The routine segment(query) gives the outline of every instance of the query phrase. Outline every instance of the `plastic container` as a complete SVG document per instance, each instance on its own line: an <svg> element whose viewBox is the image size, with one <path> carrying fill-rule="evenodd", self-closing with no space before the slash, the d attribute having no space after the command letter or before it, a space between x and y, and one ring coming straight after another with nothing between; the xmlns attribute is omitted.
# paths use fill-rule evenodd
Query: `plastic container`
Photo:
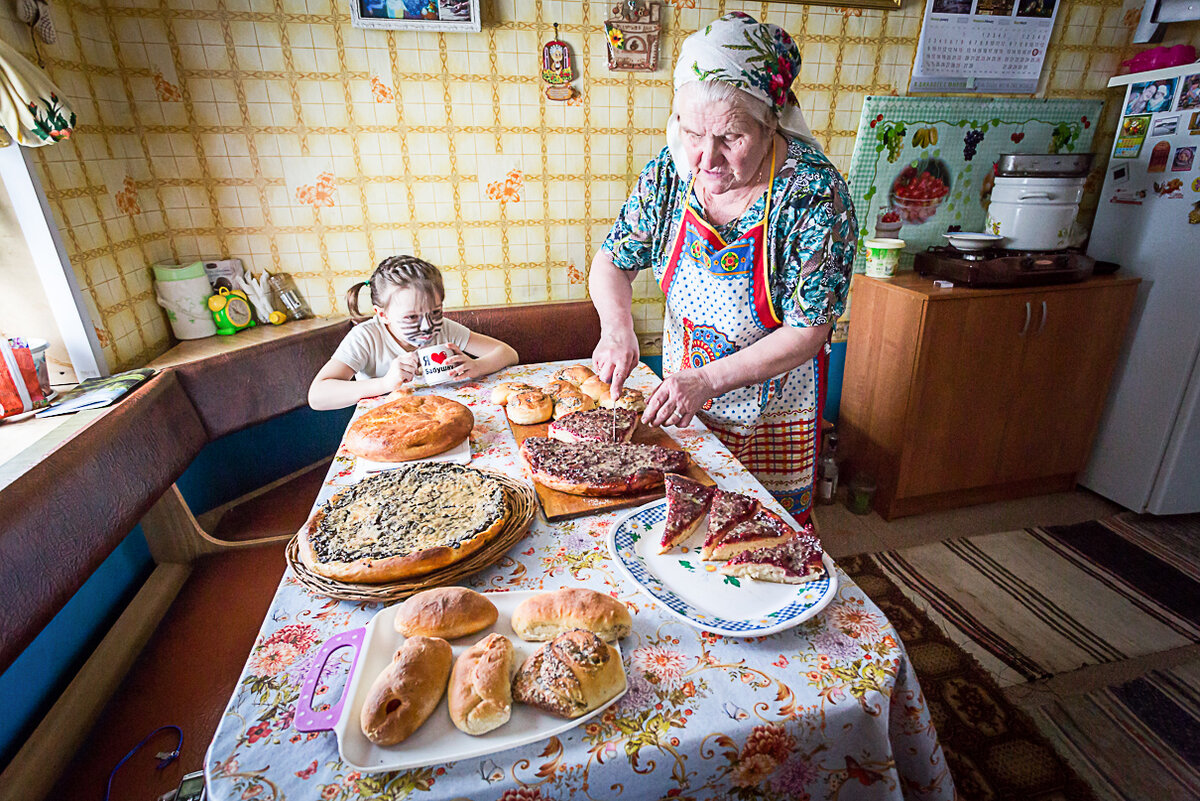
<svg viewBox="0 0 1200 801"><path fill-rule="evenodd" d="M898 266L900 253L904 248L906 244L902 239L867 239L864 243L866 250L865 258L866 262L866 274L871 277L886 278L894 275Z"/></svg>
<svg viewBox="0 0 1200 801"><path fill-rule="evenodd" d="M268 283L271 293L271 300L276 309L285 312L290 319L295 320L311 319L315 316L307 302L297 288L291 275L287 273L276 273L269 276Z"/></svg>
<svg viewBox="0 0 1200 801"><path fill-rule="evenodd" d="M153 266L157 302L166 312L176 339L184 340L204 338L216 334L216 326L206 302L213 293L202 262L198 261L187 265L157 264Z"/></svg>
<svg viewBox="0 0 1200 801"><path fill-rule="evenodd" d="M864 515L869 514L872 508L876 490L876 483L872 477L864 474L857 474L848 484L847 507L853 514Z"/></svg>

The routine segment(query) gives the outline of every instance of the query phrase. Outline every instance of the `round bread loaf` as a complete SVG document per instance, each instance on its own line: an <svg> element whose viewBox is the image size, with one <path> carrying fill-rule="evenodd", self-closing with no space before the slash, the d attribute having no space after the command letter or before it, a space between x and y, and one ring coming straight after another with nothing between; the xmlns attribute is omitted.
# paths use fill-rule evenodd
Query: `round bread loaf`
<svg viewBox="0 0 1200 801"><path fill-rule="evenodd" d="M452 647L443 639L417 636L407 639L396 652L392 661L371 685L360 714L360 726L365 736L373 743L386 746L398 744L415 732L437 707L446 688L453 661Z"/></svg>
<svg viewBox="0 0 1200 801"><path fill-rule="evenodd" d="M608 404L614 408L628 409L637 412L641 412L645 410L646 404L644 396L642 392L638 390L623 387L620 397Z"/></svg>
<svg viewBox="0 0 1200 801"><path fill-rule="evenodd" d="M511 396L520 393L537 389L529 384L518 382L503 382L493 388L491 396L492 403L503 406L506 405Z"/></svg>
<svg viewBox="0 0 1200 801"><path fill-rule="evenodd" d="M566 380L554 380L541 389L543 392L556 400L565 395L576 394L580 394L578 386Z"/></svg>
<svg viewBox="0 0 1200 801"><path fill-rule="evenodd" d="M624 604L609 595L585 588L563 588L558 590L533 596L520 603L513 613L511 623L514 632L525 641L548 641L571 629L584 629L594 633L606 640L614 640L627 636L632 629L632 618Z"/></svg>
<svg viewBox="0 0 1200 801"><path fill-rule="evenodd" d="M593 376L585 381L580 386L580 391L587 395L599 403L610 397L610 385L602 381L597 377Z"/></svg>
<svg viewBox="0 0 1200 801"><path fill-rule="evenodd" d="M467 734L480 735L497 728L510 719L512 704L511 677L513 673L514 652L511 642L501 634L492 633L459 655L455 663L447 692L447 696L450 718L456 727Z"/></svg>
<svg viewBox="0 0 1200 801"><path fill-rule="evenodd" d="M400 462L429 457L443 452L457 445L467 438L474 424L473 414L465 405L438 395L411 395L389 401L361 415L349 427L343 440L348 452L366 459L385 462Z"/></svg>
<svg viewBox="0 0 1200 801"><path fill-rule="evenodd" d="M510 420L515 423L522 425L533 425L545 422L551 418L553 411L553 403L549 396L538 390L531 390L517 393L509 398L506 411Z"/></svg>
<svg viewBox="0 0 1200 801"><path fill-rule="evenodd" d="M555 401L553 415L555 420L574 412L588 411L596 408L595 400L577 391L573 394L565 394Z"/></svg>
<svg viewBox="0 0 1200 801"><path fill-rule="evenodd" d="M482 594L468 588L452 586L434 588L420 592L408 598L397 607L394 623L396 631L407 637L419 636L438 637L450 640L478 632L493 625L498 618L498 612L494 604Z"/></svg>
<svg viewBox="0 0 1200 801"><path fill-rule="evenodd" d="M556 372L553 377L556 380L565 380L577 386L581 385L587 379L595 375L591 369L583 365L575 365L563 368Z"/></svg>
<svg viewBox="0 0 1200 801"><path fill-rule="evenodd" d="M523 663L513 681L513 696L515 700L565 718L577 718L599 707L620 693L627 685L621 658L618 652L592 632L576 629L565 632L539 648Z"/></svg>

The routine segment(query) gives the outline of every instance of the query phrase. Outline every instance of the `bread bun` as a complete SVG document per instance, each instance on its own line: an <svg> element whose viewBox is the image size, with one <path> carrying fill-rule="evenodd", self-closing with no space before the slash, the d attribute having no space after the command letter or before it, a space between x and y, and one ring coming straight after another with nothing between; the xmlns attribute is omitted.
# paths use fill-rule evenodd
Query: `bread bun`
<svg viewBox="0 0 1200 801"><path fill-rule="evenodd" d="M555 401L553 416L555 420L559 419L567 414L575 412L588 411L596 408L596 404L593 399L577 391L573 394L565 394Z"/></svg>
<svg viewBox="0 0 1200 801"><path fill-rule="evenodd" d="M405 740L421 726L438 705L445 691L453 660L452 647L444 639L415 636L407 639L396 652L391 663L374 681L366 697L360 716L360 725L364 735L373 743L385 746L395 745Z"/></svg>
<svg viewBox="0 0 1200 801"><path fill-rule="evenodd" d="M564 395L573 394L580 394L578 386L566 380L554 380L542 388L542 391L553 399L557 400Z"/></svg>
<svg viewBox="0 0 1200 801"><path fill-rule="evenodd" d="M538 390L531 390L517 393L510 397L506 409L509 418L512 422L523 425L532 425L545 422L551 418L553 411L553 403L549 396Z"/></svg>
<svg viewBox="0 0 1200 801"><path fill-rule="evenodd" d="M617 408L628 409L637 412L645 411L646 405L644 394L639 390L627 388L623 388L620 397L613 402L612 407Z"/></svg>
<svg viewBox="0 0 1200 801"><path fill-rule="evenodd" d="M568 719L579 717L599 707L625 689L626 680L621 658L616 650L591 632L576 629L564 633L539 648L523 663L514 679L512 688L514 699L542 710Z"/></svg>
<svg viewBox="0 0 1200 801"><path fill-rule="evenodd" d="M632 618L624 604L609 595L585 588L565 588L531 597L520 603L513 612L511 624L516 635L527 641L547 641L571 629L583 629L593 632L606 640L614 640L627 636L632 628Z"/></svg>
<svg viewBox="0 0 1200 801"><path fill-rule="evenodd" d="M609 396L610 385L602 381L597 377L593 376L585 381L580 386L580 391L598 402L603 398Z"/></svg>
<svg viewBox="0 0 1200 801"><path fill-rule="evenodd" d="M558 370L553 377L556 380L564 380L569 382L578 386L591 377L595 375L591 369L583 365L574 365Z"/></svg>
<svg viewBox="0 0 1200 801"><path fill-rule="evenodd" d="M459 730L472 735L480 735L497 728L509 720L512 706L511 678L513 674L514 651L511 642L501 634L491 633L461 654L454 665L447 692L448 707L451 720Z"/></svg>
<svg viewBox="0 0 1200 801"><path fill-rule="evenodd" d="M396 631L407 637L419 636L438 637L449 640L475 633L493 625L498 618L498 612L494 604L483 595L473 590L463 587L452 586L434 588L420 592L410 597L397 607L394 623Z"/></svg>
<svg viewBox="0 0 1200 801"><path fill-rule="evenodd" d="M517 382L503 382L493 388L491 396L492 403L503 406L507 404L511 396L520 392L535 390L536 388L528 384Z"/></svg>

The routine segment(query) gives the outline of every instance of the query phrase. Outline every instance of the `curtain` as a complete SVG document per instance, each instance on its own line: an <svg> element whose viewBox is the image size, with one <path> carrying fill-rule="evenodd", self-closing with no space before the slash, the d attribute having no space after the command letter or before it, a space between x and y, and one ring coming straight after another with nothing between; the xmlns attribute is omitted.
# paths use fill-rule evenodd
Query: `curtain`
<svg viewBox="0 0 1200 801"><path fill-rule="evenodd" d="M75 125L76 115L66 104L59 89L54 85L46 74L5 42L0 41L0 124L18 144L30 147L49 145L70 138Z"/></svg>

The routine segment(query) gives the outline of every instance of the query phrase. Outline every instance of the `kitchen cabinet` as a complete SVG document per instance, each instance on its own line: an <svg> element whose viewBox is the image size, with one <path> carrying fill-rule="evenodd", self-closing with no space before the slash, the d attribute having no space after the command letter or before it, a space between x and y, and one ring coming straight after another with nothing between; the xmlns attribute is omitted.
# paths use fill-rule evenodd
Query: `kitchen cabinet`
<svg viewBox="0 0 1200 801"><path fill-rule="evenodd" d="M877 479L876 510L887 519L926 511L1069 489L1086 463L1136 293L1137 279L1104 275L1079 283L1029 288L974 289L962 287L936 288L931 279L909 272L884 280L855 275L851 297L851 319L839 420L841 453L848 476L862 471Z"/></svg>

